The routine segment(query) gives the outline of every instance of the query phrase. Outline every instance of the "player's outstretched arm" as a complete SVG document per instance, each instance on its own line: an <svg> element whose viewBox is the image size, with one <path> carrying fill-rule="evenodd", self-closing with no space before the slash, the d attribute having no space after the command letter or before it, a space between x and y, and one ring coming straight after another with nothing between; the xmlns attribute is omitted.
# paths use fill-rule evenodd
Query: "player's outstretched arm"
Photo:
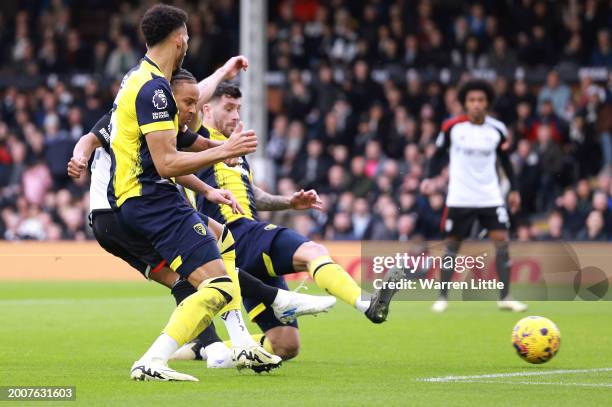
<svg viewBox="0 0 612 407"><path fill-rule="evenodd" d="M90 132L81 137L73 149L73 155L68 163L67 168L68 175L76 180L81 177L82 173L86 170L89 158L95 149L102 146L102 145L94 133Z"/></svg>
<svg viewBox="0 0 612 407"><path fill-rule="evenodd" d="M184 175L176 178L176 182L184 187L201 194L209 201L214 203L227 205L231 207L234 214L244 214L243 210L231 192L223 189L216 189L207 184L194 175Z"/></svg>
<svg viewBox="0 0 612 407"><path fill-rule="evenodd" d="M200 135L196 139L193 144L188 147L182 149L183 151L194 152L205 151L205 150L217 147L223 144L223 141L211 140L206 138Z"/></svg>
<svg viewBox="0 0 612 407"><path fill-rule="evenodd" d="M313 209L322 210L322 202L315 190L304 191L303 189L290 196L273 195L266 192L257 186L253 186L254 197L257 209L263 211L271 211L291 209L300 210Z"/></svg>
<svg viewBox="0 0 612 407"><path fill-rule="evenodd" d="M198 83L199 97L197 107L197 111L200 111L205 103L209 101L218 85L224 80L230 80L237 76L240 71L242 70L246 71L248 67L248 59L241 55L230 58L223 66L218 69L211 75Z"/></svg>
<svg viewBox="0 0 612 407"><path fill-rule="evenodd" d="M145 136L148 147L156 169L160 176L168 178L192 174L203 168L230 158L237 157L249 154L255 151L257 146L257 139L253 130L242 131L242 123L240 123L236 130L228 140L224 144L217 147L196 153L177 151L176 146L175 130L161 130L148 133Z"/></svg>

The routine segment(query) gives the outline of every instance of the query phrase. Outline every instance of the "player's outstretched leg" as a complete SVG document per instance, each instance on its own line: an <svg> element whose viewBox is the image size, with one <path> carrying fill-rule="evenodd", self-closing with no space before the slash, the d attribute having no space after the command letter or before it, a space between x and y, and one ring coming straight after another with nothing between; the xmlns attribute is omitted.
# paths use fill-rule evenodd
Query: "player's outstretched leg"
<svg viewBox="0 0 612 407"><path fill-rule="evenodd" d="M318 286L324 289L329 293L359 310L374 323L380 323L386 320L389 304L395 291L379 291L371 298L363 298L361 288L342 267L333 261L325 247L312 241L308 241L299 246L293 257L293 261L296 272L306 268Z"/></svg>
<svg viewBox="0 0 612 407"><path fill-rule="evenodd" d="M286 323L292 322L298 317L308 315L316 315L320 313L328 312L336 302L336 298L332 296L316 296L298 293L282 289L266 284L258 278L245 271L240 270L238 274L241 290L244 296L258 301L272 309L275 315L281 322Z"/></svg>
<svg viewBox="0 0 612 407"><path fill-rule="evenodd" d="M278 319L285 324L290 323L298 317L305 315L315 315L319 313L326 312L335 304L336 298L332 296L316 296L292 292L269 285L259 279L244 271L239 270L238 275L241 291L245 297L249 298L270 308ZM227 368L236 367L235 362L231 360L231 353L228 347L232 347L232 341L222 342L216 332L214 324L210 324L195 340L184 345L172 355L171 360L206 360L208 368ZM178 303L196 290L186 280L179 280L172 288L172 293ZM264 334L255 334L250 336L265 350L269 353L274 353L271 343Z"/></svg>

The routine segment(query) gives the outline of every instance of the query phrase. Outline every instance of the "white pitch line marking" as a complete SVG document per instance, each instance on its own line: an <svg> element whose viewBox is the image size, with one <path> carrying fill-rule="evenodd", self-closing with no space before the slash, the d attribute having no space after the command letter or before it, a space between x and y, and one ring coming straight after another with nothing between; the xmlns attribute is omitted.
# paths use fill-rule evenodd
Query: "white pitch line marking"
<svg viewBox="0 0 612 407"><path fill-rule="evenodd" d="M565 382L536 382L518 381L506 382L498 381L476 380L458 380L454 383L465 383L488 384L501 384L524 385L548 385L571 386L596 387L612 387L612 383L587 383Z"/></svg>
<svg viewBox="0 0 612 407"><path fill-rule="evenodd" d="M417 381L432 382L442 382L465 381L483 379L499 378L520 377L550 375L575 374L585 373L606 372L612 372L612 367L608 367L606 368L582 369L566 369L542 371L529 371L491 374L460 376L454 376L434 377L417 379Z"/></svg>

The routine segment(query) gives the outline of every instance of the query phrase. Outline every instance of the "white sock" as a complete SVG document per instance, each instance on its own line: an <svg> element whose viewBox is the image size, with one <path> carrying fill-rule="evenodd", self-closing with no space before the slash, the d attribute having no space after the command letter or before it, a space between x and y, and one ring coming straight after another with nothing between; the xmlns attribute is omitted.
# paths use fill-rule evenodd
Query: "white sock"
<svg viewBox="0 0 612 407"><path fill-rule="evenodd" d="M222 315L221 317L225 324L225 326L233 346L252 346L256 344L245 325L241 312L238 310L231 310Z"/></svg>
<svg viewBox="0 0 612 407"><path fill-rule="evenodd" d="M178 343L174 339L168 335L163 332L154 342L144 355L141 358L141 360L158 360L166 363L170 357L179 347Z"/></svg>
<svg viewBox="0 0 612 407"><path fill-rule="evenodd" d="M371 302L368 298L368 300L364 300L360 298L358 298L355 303L355 308L364 313L365 313L370 306Z"/></svg>
<svg viewBox="0 0 612 407"><path fill-rule="evenodd" d="M283 307L287 305L290 302L292 293L288 291L281 289L279 289L275 298L274 302L272 303L272 307Z"/></svg>

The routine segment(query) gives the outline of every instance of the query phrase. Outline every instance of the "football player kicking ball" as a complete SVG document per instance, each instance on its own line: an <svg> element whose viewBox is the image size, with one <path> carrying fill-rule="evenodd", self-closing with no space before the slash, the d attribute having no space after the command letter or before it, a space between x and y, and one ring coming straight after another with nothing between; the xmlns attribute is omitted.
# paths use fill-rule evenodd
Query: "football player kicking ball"
<svg viewBox="0 0 612 407"><path fill-rule="evenodd" d="M386 320L390 299L395 292L388 290L376 292L373 297L362 293L359 286L344 269L333 260L325 247L312 241L290 229L258 220L257 210L320 209L322 203L314 190L298 192L289 197L270 195L254 185L250 168L244 156L239 165L232 167L220 162L198 174L202 180L214 187L230 190L244 210L244 214L236 214L224 207L199 198L197 209L219 222L227 224L236 241L236 263L239 268L255 276L269 285L287 289L283 275L306 271L311 275L318 286L355 308L374 323L380 323ZM240 122L241 92L236 85L223 82L215 90L211 99L203 108L203 124L198 131L214 141L226 141ZM244 304L250 318L256 322L265 334L264 347L285 359L295 358L299 350L299 335L296 322L284 323L264 304L245 298Z"/></svg>
<svg viewBox="0 0 612 407"><path fill-rule="evenodd" d="M74 178L79 178L86 169L88 160L94 149L96 153L92 165L92 172L90 189L91 225L97 240L106 251L124 260L146 277L170 288L177 304L196 291L194 287L168 268L149 242L122 229L116 220L107 198L107 189L110 178L111 159L108 151L110 134L110 113L100 119L88 134L84 135L75 146L73 157L68 165L68 174ZM275 314L281 317L289 311L294 311L298 316L327 311L320 303L323 298L284 291L267 285L247 273L238 272L242 295L262 301L274 310ZM172 76L171 87L179 109L179 127L182 129L177 136L177 147L191 151L196 151L216 147L223 143L214 143L186 129L186 125L192 120L195 114L195 106L199 93L196 79L188 71L181 69ZM229 349L223 345L214 330L207 330L197 337L200 346L197 350L197 356L206 358L208 367L212 368L237 366ZM179 177L176 181L194 189L209 199L220 204L229 204L236 213L241 210L230 192L213 189L192 175L191 180L187 177ZM231 246L232 238L228 230L213 220L207 218L205 223L217 238L224 261L227 257L234 258L233 250L223 250L223 247Z"/></svg>
<svg viewBox="0 0 612 407"><path fill-rule="evenodd" d="M510 282L509 235L509 218L497 172L497 162L501 165L510 183L511 191L508 196L508 204L515 211L520 205L520 197L517 191L515 176L507 151L507 127L502 123L486 114L494 99L494 91L489 83L479 80L473 80L463 85L459 92L459 100L464 107L467 114L445 121L436 142L436 150L429 163L428 177L434 177L440 173L449 155L449 181L445 212L441 224L445 237L445 256L456 257L463 239L468 238L476 220L486 230L495 247L496 253L496 271L503 286L498 303L500 309L522 312L528 308L526 304L513 300L509 294ZM439 299L433 305L432 310L436 312L446 311L448 304L448 283L453 279L454 267L443 267L441 271L441 280L443 284ZM422 181L421 187L422 193L429 194L434 188L433 180L429 178Z"/></svg>
<svg viewBox="0 0 612 407"><path fill-rule="evenodd" d="M178 109L169 84L172 74L180 68L188 47L187 16L185 12L175 7L159 4L147 10L140 25L147 47L147 53L140 63L126 74L114 102L111 120L111 178L108 188L108 199L116 214L121 227L149 241L171 268L198 290L184 299L174 311L162 333L140 359L133 364L130 377L137 380L163 380L198 381L195 377L168 368L167 361L178 348L209 326L215 314L222 314L231 337L236 334L241 342L234 345L242 350L238 353L249 355L249 360L270 367L278 367L277 358L261 349L247 334L240 311L240 295L237 277L232 279L235 268L226 266L213 236L204 224L205 220L188 204L175 185L173 178L190 174L210 164L211 150L196 153L177 151ZM256 145L255 133L247 132L241 135L251 142Z"/></svg>

